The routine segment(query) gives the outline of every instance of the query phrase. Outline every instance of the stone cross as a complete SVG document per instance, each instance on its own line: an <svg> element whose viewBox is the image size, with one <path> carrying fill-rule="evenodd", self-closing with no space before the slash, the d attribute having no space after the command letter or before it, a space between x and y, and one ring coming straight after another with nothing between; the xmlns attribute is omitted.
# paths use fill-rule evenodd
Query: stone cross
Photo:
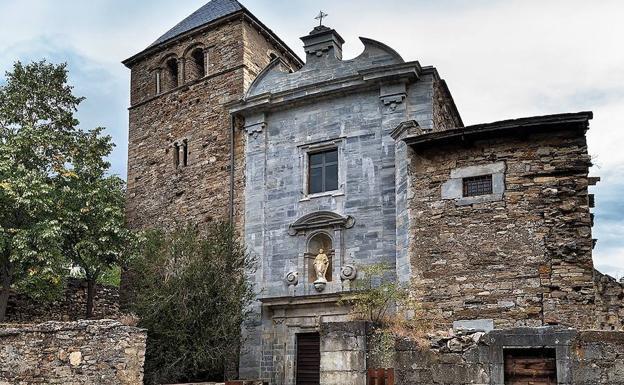
<svg viewBox="0 0 624 385"><path fill-rule="evenodd" d="M319 13L319 14L315 19L319 20L319 26L322 26L322 22L323 18L327 17L328 15L321 10Z"/></svg>

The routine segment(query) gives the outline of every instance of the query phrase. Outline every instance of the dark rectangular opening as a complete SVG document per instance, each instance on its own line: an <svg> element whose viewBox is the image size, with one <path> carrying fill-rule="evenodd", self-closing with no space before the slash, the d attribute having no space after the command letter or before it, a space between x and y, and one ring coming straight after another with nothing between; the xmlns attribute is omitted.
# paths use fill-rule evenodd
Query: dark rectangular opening
<svg viewBox="0 0 624 385"><path fill-rule="evenodd" d="M317 333L296 334L296 385L320 385L320 335Z"/></svg>
<svg viewBox="0 0 624 385"><path fill-rule="evenodd" d="M504 385L557 385L556 351L552 348L519 348L517 349L504 349Z"/></svg>
<svg viewBox="0 0 624 385"><path fill-rule="evenodd" d="M492 181L492 175L484 175L480 176L469 177L463 178L463 196L467 197L492 194L493 190Z"/></svg>
<svg viewBox="0 0 624 385"><path fill-rule="evenodd" d="M308 171L308 193L312 194L336 190L338 189L338 153L337 149L333 149L327 151L312 153L309 154L308 160L309 164Z"/></svg>

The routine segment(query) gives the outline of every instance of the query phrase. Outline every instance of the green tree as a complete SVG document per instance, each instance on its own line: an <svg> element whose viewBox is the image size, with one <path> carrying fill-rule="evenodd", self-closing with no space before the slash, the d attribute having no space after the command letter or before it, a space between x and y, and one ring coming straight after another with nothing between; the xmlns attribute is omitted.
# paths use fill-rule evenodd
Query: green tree
<svg viewBox="0 0 624 385"><path fill-rule="evenodd" d="M87 317L92 316L95 281L120 262L123 256L123 247L130 243L130 234L124 227L124 182L116 176L106 176L110 165L105 159L111 152L113 145L109 136L102 135L102 128L85 131L79 129L74 114L83 98L74 96L67 82L68 73L65 64L56 65L42 61L24 65L18 61L6 76L6 83L0 87L0 217L0 322L4 321L10 290L16 289L38 298L47 298L54 292L51 288L60 288L69 268L77 266L81 268L88 282L88 290L86 311Z"/></svg>
<svg viewBox="0 0 624 385"><path fill-rule="evenodd" d="M67 72L65 64L55 65L43 61L25 65L17 61L12 71L6 73L6 83L0 87L0 206L0 278L1 282L0 297L0 322L4 321L10 288L22 279L45 274L54 280L62 263L62 255L60 251L61 227L58 220L59 200L58 180L68 172L66 165L71 161L72 142L78 122L73 115L82 98L73 96L72 87L67 84Z"/></svg>
<svg viewBox="0 0 624 385"><path fill-rule="evenodd" d="M252 287L246 279L246 273L253 270L254 261L237 240L235 232L228 224L218 223L200 231L189 227L169 233L158 231L148 232L141 246L139 255L130 262L133 288L133 309L140 319L139 325L148 330L145 372L146 383L164 383L203 380L222 380L227 366L237 361L242 321L247 317L246 307L253 298Z"/></svg>
<svg viewBox="0 0 624 385"><path fill-rule="evenodd" d="M62 210L60 215L63 254L74 267L79 267L87 282L86 318L93 317L93 301L95 296L96 282L111 270L123 262L132 242L132 234L125 227L124 206L125 198L124 181L116 176L106 176L111 164L104 159L111 153L113 146L110 136L102 135L102 127L86 132L80 132L75 136L76 146L71 171L62 176L61 198Z"/></svg>

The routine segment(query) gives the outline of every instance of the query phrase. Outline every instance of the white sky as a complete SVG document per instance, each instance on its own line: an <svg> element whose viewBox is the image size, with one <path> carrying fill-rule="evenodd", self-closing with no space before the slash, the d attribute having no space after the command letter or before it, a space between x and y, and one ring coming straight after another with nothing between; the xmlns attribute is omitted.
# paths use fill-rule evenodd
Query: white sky
<svg viewBox="0 0 624 385"><path fill-rule="evenodd" d="M599 239L594 255L595 264L601 270L616 276L624 276L624 204L619 197L624 190L624 36L624 1L614 0L587 1L573 0L446 0L436 1L384 0L240 0L243 4L303 57L299 37L308 33L316 23L314 19L320 8L329 14L325 24L336 29L345 39L344 58L355 57L362 49L358 36L370 37L392 46L407 60L419 60L422 65L435 65L448 84L465 123L472 124L533 115L592 110L595 116L588 134L589 148L595 164L592 173L603 178L594 191L597 203L594 236ZM0 0L0 70L7 70L15 60L33 60L44 58L54 62L68 61L76 93L87 97L78 114L84 127L105 126L118 145L111 159L114 171L125 177L129 72L119 62L143 49L164 32L205 3L201 0L155 0L151 1L93 0Z"/></svg>

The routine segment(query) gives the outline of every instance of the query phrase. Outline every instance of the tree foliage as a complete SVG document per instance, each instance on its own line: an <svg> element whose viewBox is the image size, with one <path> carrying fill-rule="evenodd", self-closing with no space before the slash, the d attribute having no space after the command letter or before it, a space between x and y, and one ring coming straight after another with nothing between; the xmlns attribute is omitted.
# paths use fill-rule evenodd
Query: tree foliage
<svg viewBox="0 0 624 385"><path fill-rule="evenodd" d="M62 177L61 198L63 209L60 214L63 255L71 262L72 266L79 267L84 275L88 284L86 310L86 318L92 317L96 282L111 270L123 262L125 257L131 249L132 235L125 227L124 205L125 197L124 181L118 177L106 175L110 165L105 159L111 152L113 145L109 136L102 135L102 127L90 131L77 133L75 140L76 147L71 170Z"/></svg>
<svg viewBox="0 0 624 385"><path fill-rule="evenodd" d="M148 383L164 383L203 380L222 380L227 365L237 361L242 321L247 317L247 306L253 298L252 288L246 277L246 273L253 270L254 261L237 240L235 232L229 224L217 223L201 231L188 227L169 233L158 231L147 232L141 245L139 255L132 259L130 270L132 274L133 310L140 318L139 326L149 329L145 368L145 378Z"/></svg>
<svg viewBox="0 0 624 385"><path fill-rule="evenodd" d="M0 87L0 208L0 321L4 320L9 291L14 288L40 298L48 297L52 287L60 288L70 266L77 264L91 275L105 266L115 263L118 243L124 240L119 234L123 232L123 182L118 178L105 176L108 166L104 159L111 151L112 145L108 136L103 136L101 127L87 132L80 130L74 114L83 98L74 96L68 81L68 73L65 64L56 65L41 61L24 65L18 61L6 76L6 83Z"/></svg>
<svg viewBox="0 0 624 385"><path fill-rule="evenodd" d="M46 276L52 281L58 280L57 270L61 264L62 255L60 251L61 229L57 214L59 209L59 179L67 172L66 165L71 159L72 136L76 131L77 120L72 116L82 99L72 95L71 88L67 83L67 73L65 65L53 65L42 61L26 65L16 62L12 72L6 73L6 84L0 87L0 206L0 274L2 286L0 297L0 321L4 320L10 287L23 279L39 285L25 285L25 287L41 287L42 280L36 278Z"/></svg>

